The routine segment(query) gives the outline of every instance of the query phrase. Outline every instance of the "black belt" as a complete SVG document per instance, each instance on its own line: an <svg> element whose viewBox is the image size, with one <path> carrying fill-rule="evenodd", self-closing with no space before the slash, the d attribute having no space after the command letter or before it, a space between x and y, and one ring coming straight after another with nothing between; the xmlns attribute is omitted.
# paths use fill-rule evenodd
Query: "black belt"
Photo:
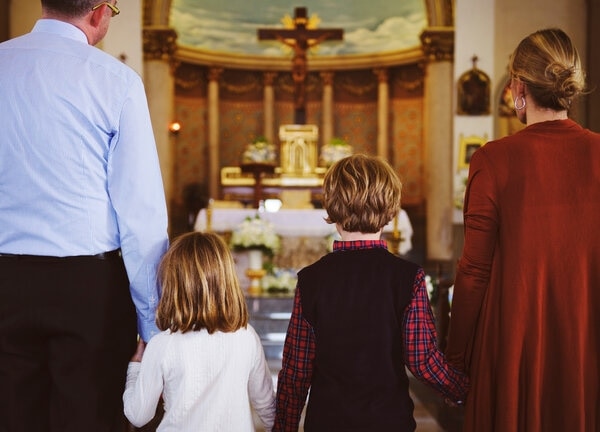
<svg viewBox="0 0 600 432"><path fill-rule="evenodd" d="M36 255L16 254L12 254L0 253L0 258L22 259L26 260L31 259L38 260L59 259L57 260L64 259L79 258L88 259L92 259L107 260L122 257L121 249L117 249L115 250L101 253L93 255L84 255L70 256L60 257L48 256Z"/></svg>

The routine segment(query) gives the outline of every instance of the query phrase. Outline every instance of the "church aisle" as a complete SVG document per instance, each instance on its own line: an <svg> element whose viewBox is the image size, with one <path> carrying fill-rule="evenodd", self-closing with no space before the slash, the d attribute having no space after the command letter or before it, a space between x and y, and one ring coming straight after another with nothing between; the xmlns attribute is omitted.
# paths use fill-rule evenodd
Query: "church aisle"
<svg viewBox="0 0 600 432"><path fill-rule="evenodd" d="M409 374L411 395L415 404L414 415L417 425L416 432L460 432L462 428L462 408L451 408L445 405L440 397L426 386L418 381ZM159 408L156 418L144 427L138 428L130 427L127 432L155 432L163 412ZM279 360L269 360L274 384L276 389L277 374L280 366ZM254 421L257 432L265 432L257 416L254 414ZM298 432L304 432L302 421Z"/></svg>
<svg viewBox="0 0 600 432"><path fill-rule="evenodd" d="M443 429L432 415L427 410L417 397L414 394L412 395L415 406L414 414L417 425L416 432L459 432L459 430L451 430ZM265 430L256 416L255 417L255 422L256 432L265 432ZM297 432L304 432L302 424Z"/></svg>
<svg viewBox="0 0 600 432"><path fill-rule="evenodd" d="M445 406L441 398L428 388L409 374L411 390L411 395L415 405L414 414L415 420L417 424L416 432L460 432L462 424L461 412L458 409ZM270 359L269 362L272 372L274 387L276 390L277 374L280 366L279 361ZM257 417L255 416L255 422L256 432L263 432L265 431ZM443 427L433 414L437 414L443 422ZM304 432L302 422L298 432Z"/></svg>

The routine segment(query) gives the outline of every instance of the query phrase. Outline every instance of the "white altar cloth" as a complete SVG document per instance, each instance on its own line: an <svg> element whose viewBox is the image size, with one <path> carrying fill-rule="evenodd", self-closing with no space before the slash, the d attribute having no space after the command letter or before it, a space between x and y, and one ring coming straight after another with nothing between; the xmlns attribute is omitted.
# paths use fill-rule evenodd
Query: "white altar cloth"
<svg viewBox="0 0 600 432"><path fill-rule="evenodd" d="M272 222L277 233L284 237L324 237L336 233L335 226L324 222L327 215L325 209L281 209L275 212L264 211L260 213L260 217ZM257 209L213 208L211 219L211 229L216 232L226 232L235 230L240 223L247 217L254 217L257 213ZM397 228L401 235L402 240L399 246L399 254L405 254L412 249L413 228L406 212L402 209L399 214ZM207 226L207 214L206 209L201 209L196 219L194 229L198 231L205 231ZM394 222L393 220L384 227L384 233L392 233L394 229Z"/></svg>

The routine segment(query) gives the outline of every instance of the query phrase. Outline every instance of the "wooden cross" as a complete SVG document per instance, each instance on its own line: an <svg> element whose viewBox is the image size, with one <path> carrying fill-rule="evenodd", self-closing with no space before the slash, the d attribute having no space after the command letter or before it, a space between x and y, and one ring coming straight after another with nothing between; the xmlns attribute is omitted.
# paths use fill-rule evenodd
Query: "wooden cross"
<svg viewBox="0 0 600 432"><path fill-rule="evenodd" d="M296 124L306 124L306 94L305 85L307 73L307 53L308 49L326 40L343 40L343 30L334 28L324 29L307 29L308 18L307 17L307 10L304 6L295 8L294 23L294 29L258 29L258 36L259 40L277 40L291 47L294 51L294 55L292 59L292 77L295 85L294 94L294 120Z"/></svg>

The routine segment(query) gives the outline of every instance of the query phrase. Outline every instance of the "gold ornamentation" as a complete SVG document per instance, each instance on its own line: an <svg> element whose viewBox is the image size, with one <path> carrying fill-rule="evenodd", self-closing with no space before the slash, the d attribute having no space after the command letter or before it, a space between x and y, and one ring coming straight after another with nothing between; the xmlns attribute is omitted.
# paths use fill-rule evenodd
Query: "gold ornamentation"
<svg viewBox="0 0 600 432"><path fill-rule="evenodd" d="M143 28L143 42L144 60L172 60L174 54L177 48L177 34L172 28Z"/></svg>
<svg viewBox="0 0 600 432"><path fill-rule="evenodd" d="M452 61L454 57L454 29L451 27L431 27L425 30L424 30L420 37L425 55L432 61Z"/></svg>
<svg viewBox="0 0 600 432"><path fill-rule="evenodd" d="M247 292L252 295L259 294L262 292L261 282L262 278L267 274L266 270L262 269L250 269L250 268L246 270L246 275L250 280L250 285L248 288Z"/></svg>
<svg viewBox="0 0 600 432"><path fill-rule="evenodd" d="M317 152L318 128L316 125L304 125L290 124L288 125L281 125L279 131L279 136L281 143L281 151L280 160L283 175L304 176L314 176L316 171L318 155Z"/></svg>
<svg viewBox="0 0 600 432"><path fill-rule="evenodd" d="M236 94L243 94L262 89L262 85L259 79L255 76L251 74L244 74L243 79L247 82L240 84L239 83L240 76L238 76L236 81L229 82L222 80L220 84L223 89L231 93Z"/></svg>
<svg viewBox="0 0 600 432"><path fill-rule="evenodd" d="M395 74L392 84L394 87L398 87L409 93L414 93L418 92L422 90L424 86L424 78L423 67L424 65L420 63L413 67L405 68L401 69L398 73Z"/></svg>
<svg viewBox="0 0 600 432"><path fill-rule="evenodd" d="M372 82L367 84L359 85L356 81L348 77L343 77L336 81L336 86L342 89L348 93L357 96L362 96L369 93L374 91L377 86L377 82Z"/></svg>
<svg viewBox="0 0 600 432"><path fill-rule="evenodd" d="M201 68L188 64L183 64L178 67L175 72L175 84L182 89L189 90L193 88L198 87L204 84L205 86L205 75Z"/></svg>

